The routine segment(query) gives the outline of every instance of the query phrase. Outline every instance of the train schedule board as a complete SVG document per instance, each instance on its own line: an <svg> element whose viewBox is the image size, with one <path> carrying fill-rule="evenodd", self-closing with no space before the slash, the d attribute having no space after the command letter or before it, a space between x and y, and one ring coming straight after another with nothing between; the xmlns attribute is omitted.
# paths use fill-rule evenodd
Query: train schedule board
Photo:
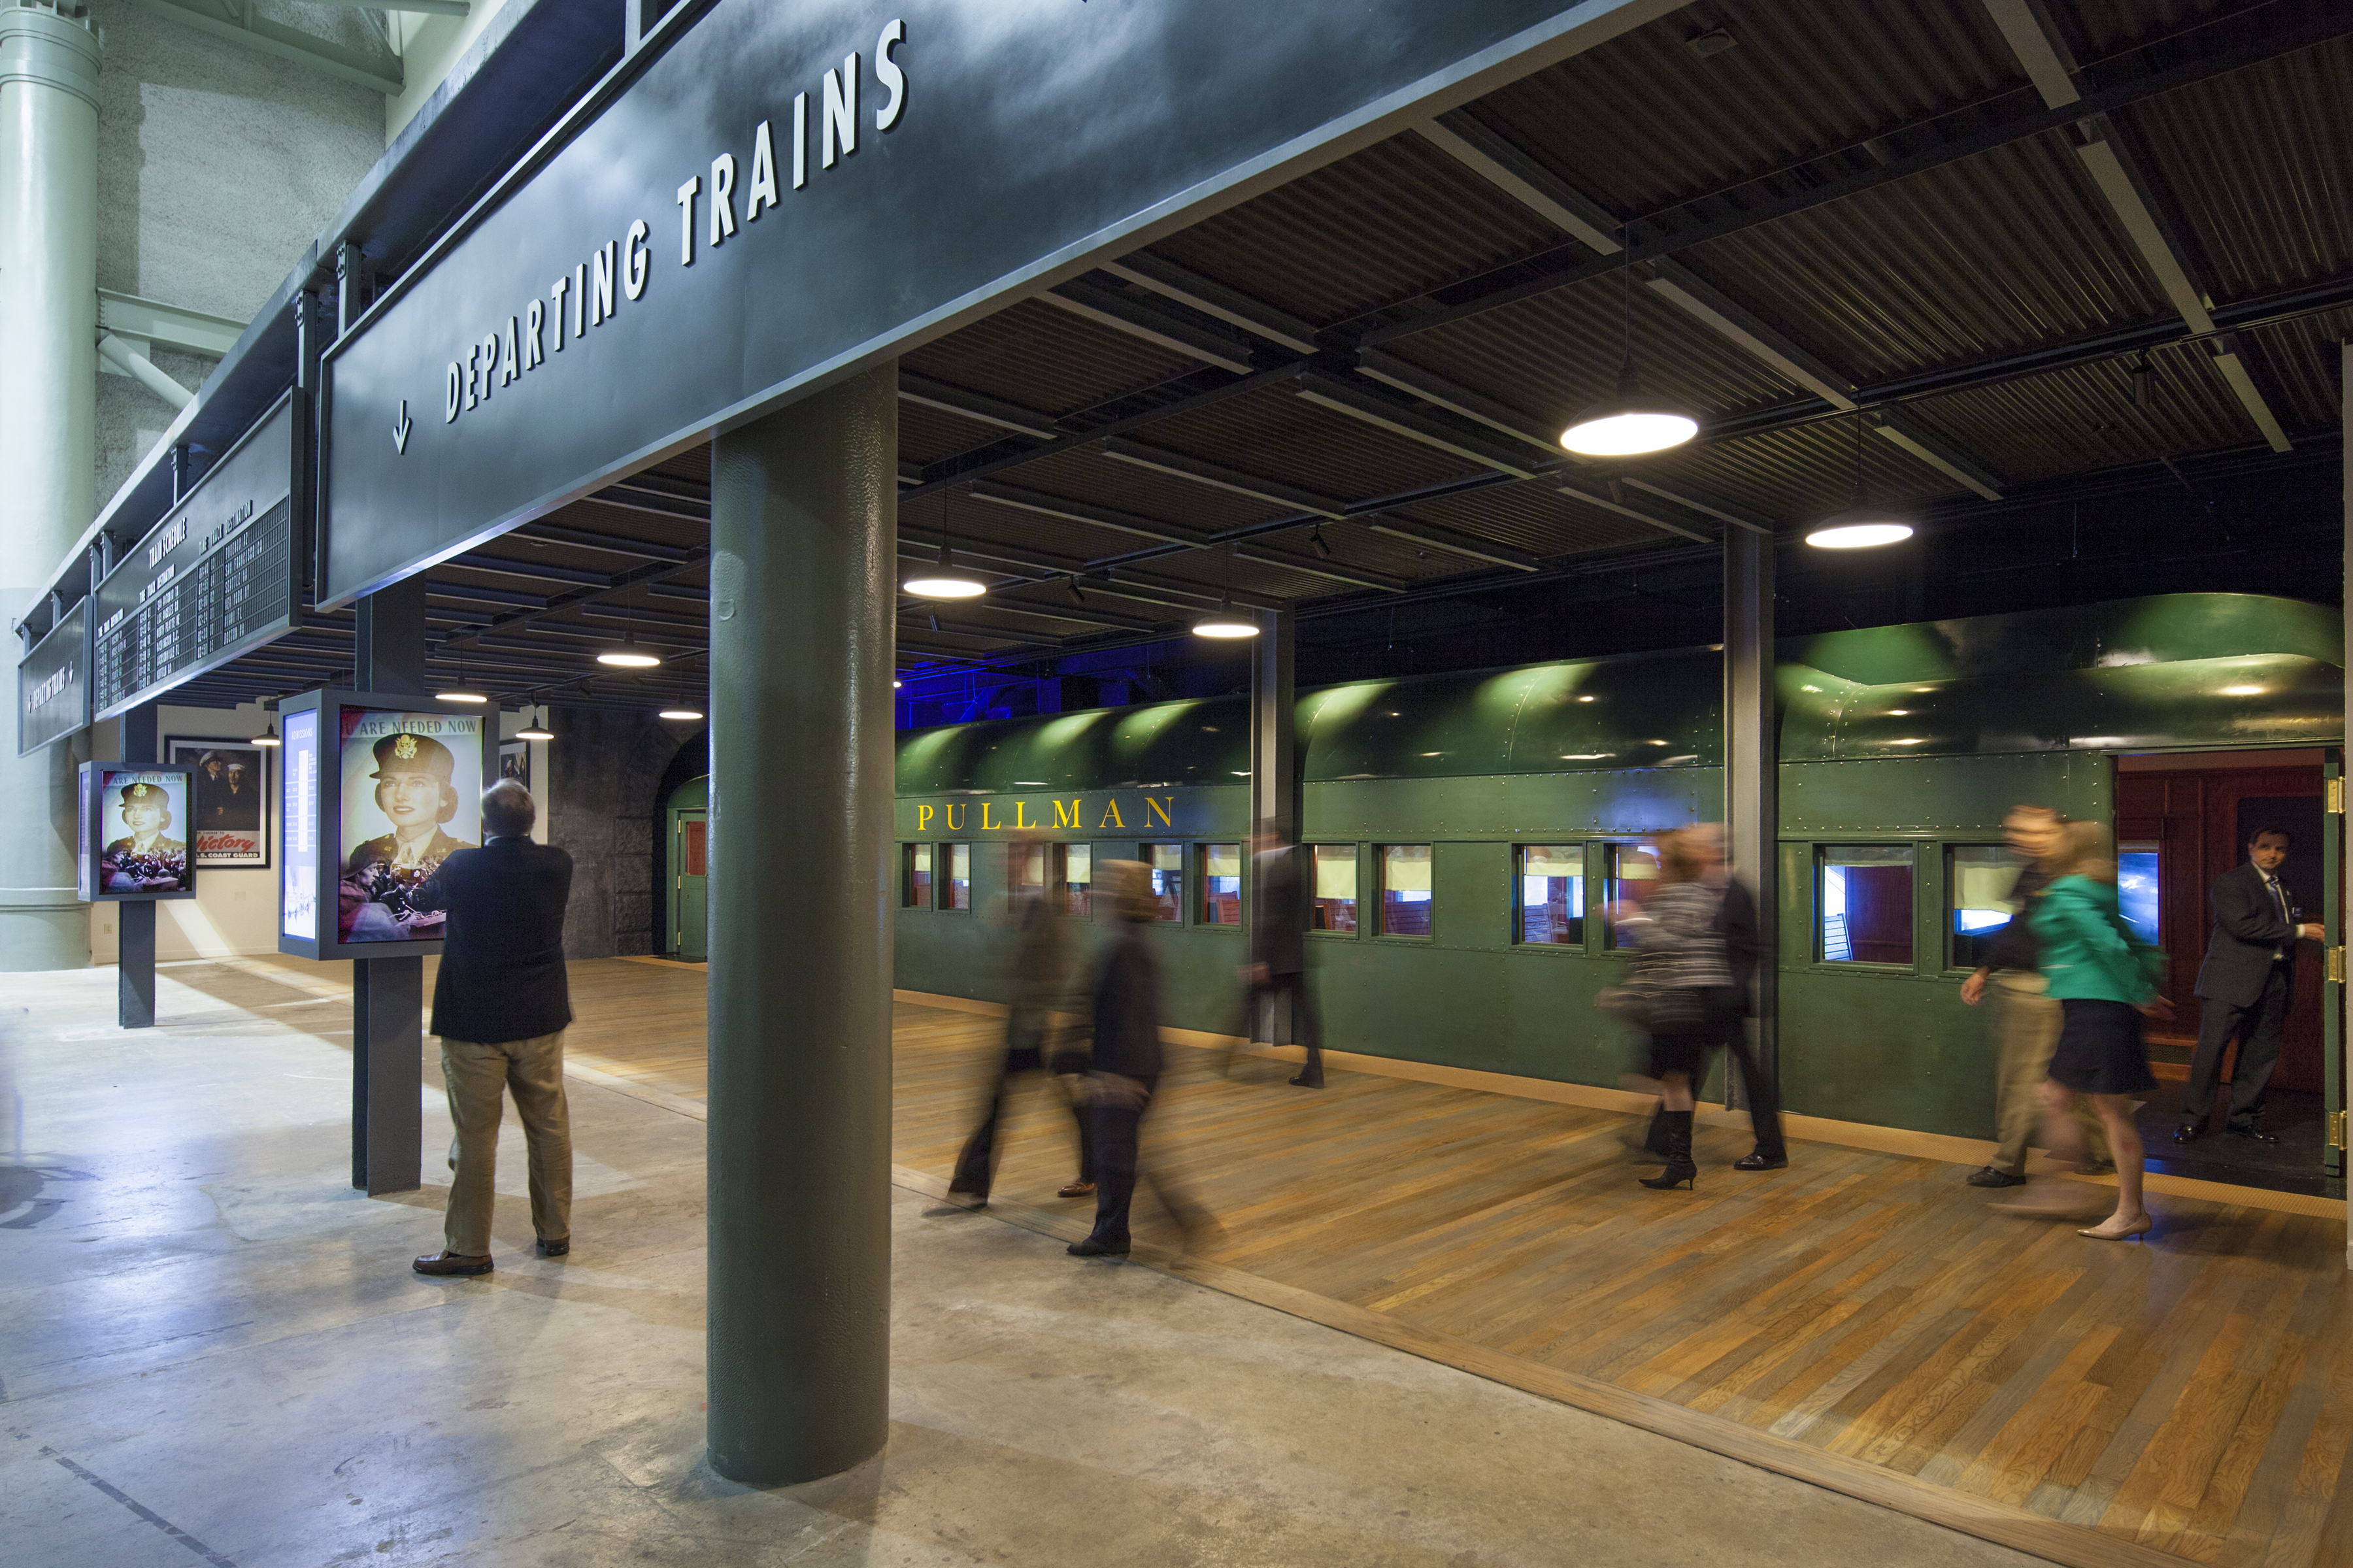
<svg viewBox="0 0 2353 1568"><path fill-rule="evenodd" d="M90 677L90 598L84 595L25 655L19 665L18 755L24 755L78 732L91 721L91 688Z"/></svg>
<svg viewBox="0 0 2353 1568"><path fill-rule="evenodd" d="M78 895L87 901L157 901L194 898L195 866L190 848L192 770L185 767L90 762L78 770Z"/></svg>
<svg viewBox="0 0 2353 1568"><path fill-rule="evenodd" d="M299 621L307 531L307 468L311 445L307 395L290 389L102 580L92 594L92 720L111 718L287 634Z"/></svg>
<svg viewBox="0 0 2353 1568"><path fill-rule="evenodd" d="M498 755L484 716L424 709L417 695L320 690L280 702L282 864L279 951L315 959L423 955L439 952L445 922L441 910L419 908L413 896L451 852L480 843L480 795L494 779Z"/></svg>

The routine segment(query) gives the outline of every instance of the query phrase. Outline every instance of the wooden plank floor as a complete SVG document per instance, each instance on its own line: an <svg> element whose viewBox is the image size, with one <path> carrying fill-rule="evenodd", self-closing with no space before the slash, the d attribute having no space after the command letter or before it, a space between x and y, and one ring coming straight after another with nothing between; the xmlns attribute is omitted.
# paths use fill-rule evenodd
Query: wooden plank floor
<svg viewBox="0 0 2353 1568"><path fill-rule="evenodd" d="M1345 1071L1320 1093L1287 1088L1288 1067L1244 1058L1229 1080L1209 1073L1214 1053L1179 1048L1147 1142L1147 1162L1177 1173L1224 1225L1202 1277L1271 1281L1259 1299L1338 1302L1333 1320L1397 1325L1387 1337L1544 1393L1601 1387L1675 1408L1725 1452L1821 1456L1822 1474L1860 1463L1905 1494L2054 1521L2040 1551L2058 1561L2092 1563L2184 1560L2232 1568L2318 1568L2324 1531L2342 1541L2332 1507L2353 1427L2353 1309L2340 1220L2169 1196L2152 1198L2160 1226L2151 1244L2093 1244L2064 1226L1998 1215L1949 1163L1799 1142L1788 1171L1745 1176L1727 1168L1746 1144L1733 1130L1702 1129L1697 1191L1663 1194L1636 1187L1626 1115ZM617 962L574 964L575 1060L688 1100L704 1095L703 975L692 969ZM944 1179L970 1125L1002 1025L986 1016L902 1002L896 1011L894 1156L902 1166ZM1067 1115L1041 1085L1023 1093L1000 1159L998 1207L1082 1219L1087 1205L1052 1196L1074 1168Z"/></svg>

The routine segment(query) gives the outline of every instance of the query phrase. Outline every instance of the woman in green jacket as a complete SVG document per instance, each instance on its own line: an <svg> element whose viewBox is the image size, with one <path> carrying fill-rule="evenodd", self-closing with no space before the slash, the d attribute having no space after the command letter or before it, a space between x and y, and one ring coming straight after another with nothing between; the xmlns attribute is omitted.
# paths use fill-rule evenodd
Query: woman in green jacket
<svg viewBox="0 0 2353 1568"><path fill-rule="evenodd" d="M2105 825L2088 822L2067 823L2053 880L2031 914L2050 996L2063 1005L2063 1026L2042 1089L2049 1149L2060 1158L2083 1158L2072 1112L2076 1094L2088 1095L2109 1136L2118 1177L2118 1204L2105 1222L2078 1233L2095 1239L2116 1240L2145 1234L2154 1224L2143 1203L2144 1147L2134 1121L2135 1097L2155 1088L2142 1037L2142 1016L2167 1007L2158 992L2163 954L2137 937L2120 916L2113 843ZM2046 1205L2029 1204L2027 1212L2041 1212Z"/></svg>

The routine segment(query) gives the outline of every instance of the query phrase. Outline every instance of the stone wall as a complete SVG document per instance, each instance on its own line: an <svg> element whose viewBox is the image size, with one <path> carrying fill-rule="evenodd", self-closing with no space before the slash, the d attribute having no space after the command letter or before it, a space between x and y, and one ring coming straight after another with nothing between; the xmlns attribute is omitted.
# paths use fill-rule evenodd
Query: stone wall
<svg viewBox="0 0 2353 1568"><path fill-rule="evenodd" d="M653 953L660 905L655 869L663 782L683 745L700 727L601 710L552 708L550 723L558 739L549 743L548 841L566 849L575 859L575 879L566 918L565 952L573 959Z"/></svg>
<svg viewBox="0 0 2353 1568"><path fill-rule="evenodd" d="M99 287L245 321L262 307L384 151L385 99L381 92L186 26L122 0L93 0L91 19L104 35L98 158L97 260ZM98 376L95 499L102 508L176 415L170 405L126 375ZM367 25L353 6L269 2L262 14L325 39L364 48ZM156 365L193 391L214 366L210 359L158 350Z"/></svg>

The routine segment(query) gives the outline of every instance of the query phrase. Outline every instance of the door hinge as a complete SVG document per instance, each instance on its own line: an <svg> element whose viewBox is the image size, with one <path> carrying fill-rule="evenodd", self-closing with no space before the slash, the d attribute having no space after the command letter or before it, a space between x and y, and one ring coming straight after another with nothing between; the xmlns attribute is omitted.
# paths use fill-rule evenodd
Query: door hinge
<svg viewBox="0 0 2353 1568"><path fill-rule="evenodd" d="M2326 784L2326 808L2328 814L2342 815L2346 812L2346 779L2342 776L2327 778Z"/></svg>
<svg viewBox="0 0 2353 1568"><path fill-rule="evenodd" d="M2344 1149L2348 1147L2348 1111L2337 1110L2327 1114L2327 1146L2334 1149Z"/></svg>
<svg viewBox="0 0 2353 1568"><path fill-rule="evenodd" d="M2346 950L2342 945L2327 948L2327 961L2326 980L2342 984L2346 980Z"/></svg>

